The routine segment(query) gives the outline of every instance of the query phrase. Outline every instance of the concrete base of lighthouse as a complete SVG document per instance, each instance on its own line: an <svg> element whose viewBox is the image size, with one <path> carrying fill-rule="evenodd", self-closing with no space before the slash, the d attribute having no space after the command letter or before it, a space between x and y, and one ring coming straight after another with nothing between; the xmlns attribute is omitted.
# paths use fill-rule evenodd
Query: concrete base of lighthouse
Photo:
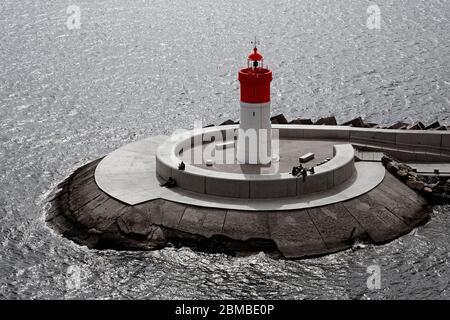
<svg viewBox="0 0 450 320"><path fill-rule="evenodd" d="M156 249L170 244L191 246L200 250L229 253L263 251L275 252L286 258L297 258L320 255L348 248L355 242L384 243L408 232L428 219L427 202L387 172L380 163L373 161L349 161L346 148L343 156L334 146L354 144L343 138L341 129L320 128L310 127L305 129L276 126L281 132L279 177L270 178L247 172L237 164L226 168L216 164L209 168L200 164L187 164L184 171L174 167L183 157L183 152L197 145L184 144L187 137L171 140L164 136L154 137L124 146L104 158L80 168L64 182L52 200L52 208L47 217L50 224L74 241L95 248L134 249ZM323 158L339 158L317 173L317 182L309 175L304 182L300 178L290 177L286 169L293 158L288 155L295 143L315 149L317 163ZM173 188L160 187L169 171L179 185ZM216 192L239 191L227 196L207 193L209 182L216 185ZM271 197L264 196L264 188L273 192ZM343 180L331 186L331 177ZM312 184L305 189L301 187L308 179ZM245 175L249 180L234 181ZM325 190L306 190L325 186ZM208 130L226 130L226 128L213 128ZM188 188L200 188L195 191Z"/></svg>

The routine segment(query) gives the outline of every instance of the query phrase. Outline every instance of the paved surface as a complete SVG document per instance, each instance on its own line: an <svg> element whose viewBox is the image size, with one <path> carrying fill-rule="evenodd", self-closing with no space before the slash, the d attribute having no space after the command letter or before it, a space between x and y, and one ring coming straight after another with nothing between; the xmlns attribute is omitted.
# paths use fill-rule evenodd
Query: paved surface
<svg viewBox="0 0 450 320"><path fill-rule="evenodd" d="M167 139L167 136L160 135L125 145L104 158L98 165L96 169L95 179L98 186L105 192L117 199L131 205L150 200L160 198L161 189L160 183L156 178L156 171L155 164L156 160L155 155L156 150L159 144Z"/></svg>
<svg viewBox="0 0 450 320"><path fill-rule="evenodd" d="M98 165L95 172L95 180L100 189L112 197L130 205L134 205L160 198L180 203L198 206L251 211L282 210L289 210L316 207L339 202L356 197L369 191L378 185L383 180L385 173L384 167L380 163L361 162L355 163L356 173L353 178L343 183L337 188L324 192L315 193L296 197L273 199L242 199L219 197L191 192L178 188L169 189L161 186L155 174L155 152L157 147L166 137L158 136L132 143L116 150L102 160Z"/></svg>
<svg viewBox="0 0 450 320"><path fill-rule="evenodd" d="M328 158L333 158L333 145L342 143L338 140L324 140L302 139L294 139L284 138L279 140L279 149L275 153L279 155L279 161L272 162L270 166L256 165L247 165L235 163L229 164L225 164L225 159L236 159L235 155L236 151L234 147L218 150L208 147L210 144L205 144L186 149L179 155L180 161L205 169L223 172L251 174L257 174L262 172L269 173L278 172L287 173L291 172L293 166L299 165L299 157L310 152L315 154L313 159L302 164L306 167L314 166ZM217 159L213 166L206 166L205 162L200 164L194 163L194 152L201 152L207 148L214 150L213 158Z"/></svg>

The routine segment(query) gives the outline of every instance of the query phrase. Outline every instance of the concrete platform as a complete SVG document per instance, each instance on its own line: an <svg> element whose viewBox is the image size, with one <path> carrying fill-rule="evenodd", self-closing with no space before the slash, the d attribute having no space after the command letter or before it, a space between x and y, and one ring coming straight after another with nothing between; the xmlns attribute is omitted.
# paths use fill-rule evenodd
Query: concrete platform
<svg viewBox="0 0 450 320"><path fill-rule="evenodd" d="M378 185L383 179L385 172L384 167L380 163L360 162L355 164L355 171L350 179L343 179L336 188L331 188L326 191L281 198L239 198L223 197L192 191L177 187L173 188L160 187L160 181L156 174L155 157L156 149L161 143L165 143L167 137L159 136L135 142L118 149L107 156L98 164L95 173L95 180L100 189L112 197L126 204L134 205L159 198L185 204L206 207L251 211L286 210L299 209L326 205L354 198L369 191ZM295 178L285 172L277 176L269 175L276 184L278 177L288 179L294 183L295 190L304 186L301 178ZM206 171L203 175L211 179L224 173L211 171L199 168L194 168L196 173ZM321 170L326 173L328 166L333 166L333 162L331 161L317 169L317 174L306 178L321 178ZM242 193L243 184L232 182L230 188ZM260 183L269 184L270 180L259 180ZM274 185L271 193L280 192ZM226 177L230 178L231 173L225 173ZM241 183L250 183L245 180Z"/></svg>
<svg viewBox="0 0 450 320"><path fill-rule="evenodd" d="M272 152L280 161L272 161L272 165L249 165L241 164L237 161L236 150L232 147L218 151L216 145L235 141L237 127L229 126L225 128L206 128L173 135L159 146L156 155L156 173L164 182L173 178L181 189L201 194L225 197L251 199L269 199L295 197L304 197L311 193L326 192L334 188L341 188L342 184L356 175L356 170L354 166L354 148L349 144L333 144L325 139L310 140L289 138L279 139L272 137ZM289 172L293 166L299 165L298 157L309 149L317 151L321 158L331 158L329 162L314 165L315 172L308 172L306 176L300 179ZM216 164L211 167L206 165L208 157L214 157ZM183 159L187 161L183 170L177 168ZM278 130L272 130L276 138ZM224 164L219 164L225 157Z"/></svg>

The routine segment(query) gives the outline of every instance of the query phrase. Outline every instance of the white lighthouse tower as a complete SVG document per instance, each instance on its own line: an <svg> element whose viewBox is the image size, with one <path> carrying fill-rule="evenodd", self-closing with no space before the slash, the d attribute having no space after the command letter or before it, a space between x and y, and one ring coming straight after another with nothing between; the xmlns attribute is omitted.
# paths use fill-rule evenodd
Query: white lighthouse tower
<svg viewBox="0 0 450 320"><path fill-rule="evenodd" d="M271 160L271 132L270 109L270 85L272 78L272 71L264 67L263 62L264 58L255 45L253 50L248 57L247 68L243 68L239 72L238 78L240 82L240 124L238 133L237 150L237 159L239 163L248 164L269 164Z"/></svg>

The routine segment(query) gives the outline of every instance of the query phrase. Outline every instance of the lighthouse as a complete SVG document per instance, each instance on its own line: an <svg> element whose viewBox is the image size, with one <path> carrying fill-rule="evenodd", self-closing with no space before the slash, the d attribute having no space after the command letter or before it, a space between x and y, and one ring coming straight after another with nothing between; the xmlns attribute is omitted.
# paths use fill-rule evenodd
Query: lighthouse
<svg viewBox="0 0 450 320"><path fill-rule="evenodd" d="M253 50L249 55L247 61L247 67L240 70L238 74L238 79L240 82L240 123L238 132L237 147L237 153L236 155L238 163L247 164L269 164L272 157L271 152L271 143L270 98L270 85L272 78L272 71L264 66L263 62L264 58L257 48L255 43Z"/></svg>

